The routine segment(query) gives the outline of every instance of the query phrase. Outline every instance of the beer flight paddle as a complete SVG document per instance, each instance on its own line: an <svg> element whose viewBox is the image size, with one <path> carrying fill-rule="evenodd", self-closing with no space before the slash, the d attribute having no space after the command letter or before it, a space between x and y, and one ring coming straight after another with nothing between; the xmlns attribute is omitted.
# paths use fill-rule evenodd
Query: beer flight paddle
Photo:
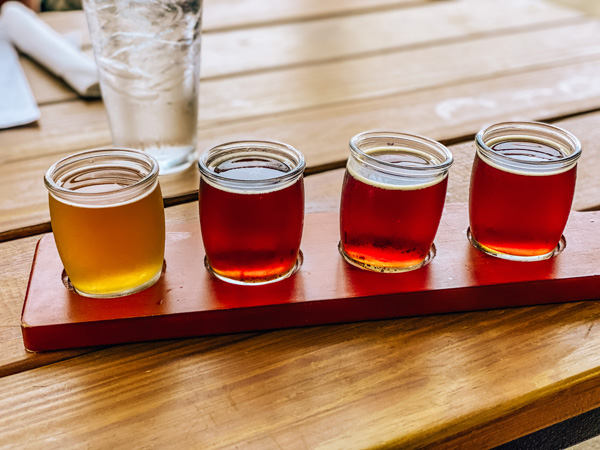
<svg viewBox="0 0 600 450"><path fill-rule="evenodd" d="M467 239L468 205L446 204L436 241L437 253L431 263L420 269L403 273L384 274L363 270L346 263L338 253L339 233L338 212L306 214L302 246L304 262L300 270L291 277L276 283L259 286L242 286L226 283L212 276L203 266L204 252L197 222L167 227L165 257L167 268L162 278L152 287L125 298L95 299L82 297L64 287L61 277L63 269L52 234L43 236L37 246L22 315L22 330L25 347L33 352L78 347L328 324L400 317L594 299L600 297L600 267L597 256L600 251L600 212L573 212L565 231L567 246L558 256L543 261L523 263L493 258L474 248Z"/></svg>
<svg viewBox="0 0 600 450"><path fill-rule="evenodd" d="M565 239L563 235L574 192L576 163L582 150L578 140L569 133L549 124L514 122L493 125L477 133L469 203L443 206L448 174L453 158L446 146L423 137L394 132L366 132L353 137L343 187L340 213L304 215L303 180L304 156L290 145L265 141L236 142L214 147L199 158L201 181L199 193L200 223L169 229L164 242L153 252L165 250L166 269L158 280L155 268L140 277L137 264L124 265L108 285L95 269L86 287L75 277L69 284L70 274L84 273L90 262L74 258L62 228L70 226L60 216L67 206L100 215L139 205L158 192L155 161L139 152L120 150L116 162L106 149L83 165L88 152L58 161L46 174L55 236L45 236L38 243L22 315L22 327L25 346L31 351L321 324L590 299L600 295L600 276L593 263L597 222L595 213L572 213ZM123 219L119 233L140 239L129 219ZM89 224L83 220L73 232L80 240L86 238ZM114 289L114 281L134 277L137 282ZM110 231L101 237L110 247ZM550 190L558 194L550 198L541 198Z"/></svg>

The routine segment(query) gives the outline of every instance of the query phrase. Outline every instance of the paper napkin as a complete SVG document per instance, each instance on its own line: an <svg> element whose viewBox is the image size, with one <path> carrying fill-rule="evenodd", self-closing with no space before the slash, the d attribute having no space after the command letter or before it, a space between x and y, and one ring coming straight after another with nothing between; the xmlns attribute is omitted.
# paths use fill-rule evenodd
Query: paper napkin
<svg viewBox="0 0 600 450"><path fill-rule="evenodd" d="M1 26L0 28L0 129L23 125L33 122L39 119L40 113L26 78L20 65L18 56L16 51L10 43Z"/></svg>
<svg viewBox="0 0 600 450"><path fill-rule="evenodd" d="M45 23L32 11L19 2L10 1L2 4L0 19L0 24L14 45L22 52L38 62L65 81L82 97L100 97L100 91L96 66L92 59L74 47L58 33Z"/></svg>

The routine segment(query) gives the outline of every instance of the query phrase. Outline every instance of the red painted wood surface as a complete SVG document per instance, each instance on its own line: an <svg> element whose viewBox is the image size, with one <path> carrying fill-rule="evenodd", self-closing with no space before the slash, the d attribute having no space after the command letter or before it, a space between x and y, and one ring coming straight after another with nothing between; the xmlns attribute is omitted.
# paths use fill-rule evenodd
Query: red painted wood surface
<svg viewBox="0 0 600 450"><path fill-rule="evenodd" d="M203 266L204 255L198 224L191 223L168 230L166 249L167 270L162 279L153 287L131 296L118 299L92 299L81 297L65 288L61 280L62 266L51 234L44 236L38 244L22 315L23 340L27 349L37 351L87 346L334 323L581 300L600 298L600 212L572 213L566 232L567 248L551 260L529 263L505 261L482 254L471 246L466 237L468 220L466 204L449 204L446 208L436 240L437 255L431 264L416 271L400 274L378 274L354 268L342 260L337 249L339 238L337 213L307 214L303 241L304 263L299 272L287 280L264 286L246 286L230 285L212 277Z"/></svg>

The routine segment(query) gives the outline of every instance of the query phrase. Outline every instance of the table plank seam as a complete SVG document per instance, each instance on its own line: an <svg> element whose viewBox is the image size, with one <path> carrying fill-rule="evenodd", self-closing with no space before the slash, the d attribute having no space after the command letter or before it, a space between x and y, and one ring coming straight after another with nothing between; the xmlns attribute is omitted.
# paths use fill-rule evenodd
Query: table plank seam
<svg viewBox="0 0 600 450"><path fill-rule="evenodd" d="M399 2L395 4L366 7L359 7L352 9L342 10L329 13L325 13L310 15L260 21L249 22L245 24L234 25L208 26L202 30L203 34L213 34L226 32L237 31L274 26L302 23L326 19L331 19L358 16L373 13L415 8L434 6L438 2L434 0L415 0L411 1Z"/></svg>
<svg viewBox="0 0 600 450"><path fill-rule="evenodd" d="M576 64L599 61L600 55L568 58L552 63L547 63L528 66L515 70L506 70L487 75L471 77L445 83L414 88L410 92L404 91L387 92L362 98L353 98L327 102L312 106L302 106L287 110L256 114L251 116L223 119L200 121L200 126L204 125L207 129L237 124L248 124L266 119L292 116L297 113L318 112L343 106L352 106L399 97L427 92L433 89L443 89L464 86L474 83L492 80L509 76L538 72L561 67L568 64ZM590 112L586 111L572 113L576 115L581 115Z"/></svg>
<svg viewBox="0 0 600 450"><path fill-rule="evenodd" d="M466 36L453 36L427 41L392 47L366 51L333 57L271 66L232 72L217 75L201 76L201 81L214 81L232 79L253 75L317 66L346 61L365 59L375 56L395 54L423 49L430 49L434 47L441 47L482 40L490 38L508 36L517 36L521 34L528 34L536 31L540 31L571 27L575 25L598 23L598 20L583 16L567 19L555 20L543 23L523 25L509 28L488 31L475 32Z"/></svg>

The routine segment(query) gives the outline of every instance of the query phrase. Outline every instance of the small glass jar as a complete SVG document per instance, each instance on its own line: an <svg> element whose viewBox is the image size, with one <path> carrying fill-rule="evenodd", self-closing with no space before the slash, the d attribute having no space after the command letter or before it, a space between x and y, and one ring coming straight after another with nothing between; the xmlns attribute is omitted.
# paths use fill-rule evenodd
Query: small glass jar
<svg viewBox="0 0 600 450"><path fill-rule="evenodd" d="M156 283L161 275L164 259L165 237L165 222L163 202L158 177L158 164L154 158L144 152L126 149L99 149L78 153L62 159L51 166L45 175L45 184L49 193L49 204L52 228L60 257L71 285L76 292L86 297L105 298L125 296L142 290Z"/></svg>
<svg viewBox="0 0 600 450"><path fill-rule="evenodd" d="M453 158L449 150L440 143L424 137L393 132L363 132L350 139L350 152L342 190L340 213L340 253L347 262L360 268L380 272L402 272L417 269L429 263L435 255L435 247L433 243L442 215L447 187L447 177Z"/></svg>
<svg viewBox="0 0 600 450"><path fill-rule="evenodd" d="M235 284L250 285L267 284L287 278L297 271L303 262L300 248L304 219L304 197L303 174L305 163L303 155L292 146L278 142L258 141L243 141L223 144L213 148L203 154L198 161L201 175L199 191L199 203L201 232L206 253L205 267L219 279Z"/></svg>
<svg viewBox="0 0 600 450"><path fill-rule="evenodd" d="M472 169L469 202L470 225L468 235L470 242L477 248L487 254L501 258L518 261L534 261L548 259L561 251L567 243L562 235L568 219L574 195L576 179L576 165L581 153L581 145L577 138L563 129L548 124L532 122L507 122L493 125L481 130L475 137L476 153Z"/></svg>

